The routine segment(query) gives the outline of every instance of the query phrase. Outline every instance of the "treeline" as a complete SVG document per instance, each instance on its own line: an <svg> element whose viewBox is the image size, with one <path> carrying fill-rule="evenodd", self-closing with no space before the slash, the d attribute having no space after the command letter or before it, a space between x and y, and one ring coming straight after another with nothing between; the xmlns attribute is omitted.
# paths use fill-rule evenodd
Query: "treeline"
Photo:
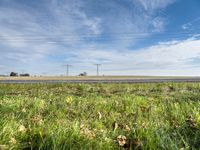
<svg viewBox="0 0 200 150"><path fill-rule="evenodd" d="M29 77L31 75L27 73L21 74L19 74L15 72L11 72L10 75L12 77L22 76L23 77Z"/></svg>

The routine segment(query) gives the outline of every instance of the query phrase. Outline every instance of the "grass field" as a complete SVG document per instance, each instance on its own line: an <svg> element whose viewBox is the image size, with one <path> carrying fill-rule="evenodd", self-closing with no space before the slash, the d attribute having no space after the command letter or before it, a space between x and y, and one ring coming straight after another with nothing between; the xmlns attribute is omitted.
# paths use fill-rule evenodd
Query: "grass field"
<svg viewBox="0 0 200 150"><path fill-rule="evenodd" d="M31 76L29 77L0 77L0 81L3 80L33 80L31 81L38 80L69 80L120 80L135 79L139 79L137 80L144 79L168 79L177 78L175 79L187 78L191 79L194 78L198 78L200 77L190 76L83 76L85 77L81 76L44 76L38 77L40 76L35 77Z"/></svg>
<svg viewBox="0 0 200 150"><path fill-rule="evenodd" d="M179 150L200 149L200 83L160 83L158 84L0 84L0 149L43 149L47 150L82 149L136 149L157 150L161 149L174 150Z"/></svg>

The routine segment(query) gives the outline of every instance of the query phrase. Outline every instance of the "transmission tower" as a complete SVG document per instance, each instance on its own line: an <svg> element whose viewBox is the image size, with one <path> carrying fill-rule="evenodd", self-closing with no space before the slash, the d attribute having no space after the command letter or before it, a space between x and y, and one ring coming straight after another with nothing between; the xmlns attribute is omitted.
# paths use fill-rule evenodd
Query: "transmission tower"
<svg viewBox="0 0 200 150"><path fill-rule="evenodd" d="M102 64L95 64L97 67L97 76L99 76L99 66Z"/></svg>
<svg viewBox="0 0 200 150"><path fill-rule="evenodd" d="M66 67L67 71L66 69L66 75L69 76L69 67L71 67L71 65L67 64Z"/></svg>

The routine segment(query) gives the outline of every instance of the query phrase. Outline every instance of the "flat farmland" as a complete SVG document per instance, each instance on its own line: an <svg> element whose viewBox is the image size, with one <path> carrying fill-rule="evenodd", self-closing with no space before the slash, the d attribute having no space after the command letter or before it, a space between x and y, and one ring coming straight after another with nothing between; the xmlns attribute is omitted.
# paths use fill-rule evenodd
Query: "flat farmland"
<svg viewBox="0 0 200 150"><path fill-rule="evenodd" d="M99 83L92 84L74 83L58 83L54 84L40 83L34 84L0 84L0 149L78 149L142 149L146 150L153 149L199 149L200 145L200 83L175 83L121 84L111 83L113 84Z"/></svg>
<svg viewBox="0 0 200 150"><path fill-rule="evenodd" d="M64 82L75 83L152 83L171 82L200 82L200 77L178 76L87 76L83 77L79 76L64 76L62 77L51 76L47 77L0 77L0 83L60 83Z"/></svg>
<svg viewBox="0 0 200 150"><path fill-rule="evenodd" d="M165 78L185 78L183 77L172 77L174 76L170 77L166 76L167 77L155 76L40 76L34 77L30 76L32 77L0 77L0 80L115 80L117 79L122 80L139 79L148 79Z"/></svg>

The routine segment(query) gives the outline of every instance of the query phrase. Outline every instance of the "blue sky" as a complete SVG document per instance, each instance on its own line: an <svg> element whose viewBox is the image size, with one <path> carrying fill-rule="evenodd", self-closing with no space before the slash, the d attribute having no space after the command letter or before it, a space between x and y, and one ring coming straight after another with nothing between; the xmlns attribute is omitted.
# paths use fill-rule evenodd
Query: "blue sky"
<svg viewBox="0 0 200 150"><path fill-rule="evenodd" d="M200 0L33 0L0 0L0 74L5 74L12 71L21 72L26 72L37 75L41 74L46 75L60 75L65 74L66 70L65 65L68 64L72 65L70 69L70 75L76 75L84 71L91 75L95 75L96 68L94 64L98 63L102 64L100 68L100 74L109 75L194 75L192 76L200 75Z"/></svg>

